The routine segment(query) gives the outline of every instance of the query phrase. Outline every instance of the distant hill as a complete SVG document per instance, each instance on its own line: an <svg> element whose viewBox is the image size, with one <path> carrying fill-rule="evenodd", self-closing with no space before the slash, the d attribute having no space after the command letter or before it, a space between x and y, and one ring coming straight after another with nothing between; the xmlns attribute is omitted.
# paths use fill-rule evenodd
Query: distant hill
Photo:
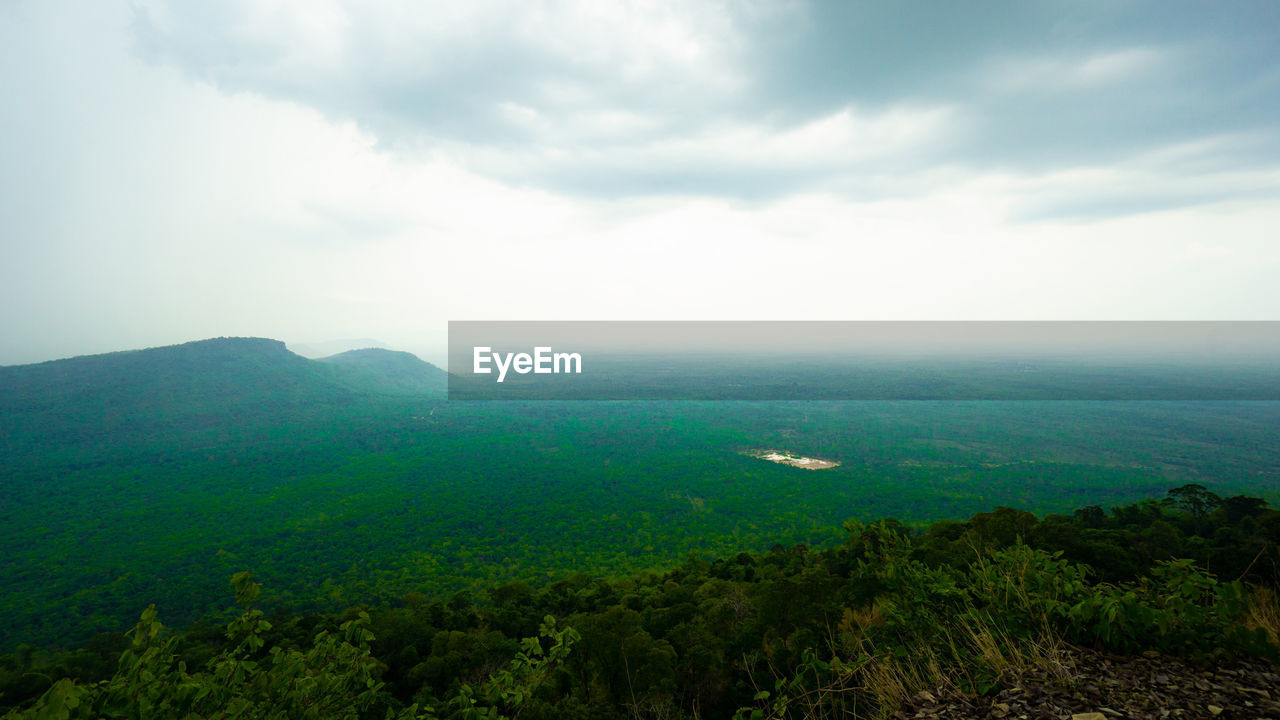
<svg viewBox="0 0 1280 720"><path fill-rule="evenodd" d="M339 353L318 360L339 370L340 376L357 387L382 392L402 394L439 394L447 391L447 372L407 352L375 348L366 348Z"/></svg>
<svg viewBox="0 0 1280 720"><path fill-rule="evenodd" d="M350 350L376 348L387 349L387 345L375 339L365 338L343 339L303 343L287 343L288 349L297 354L310 359L319 359L345 352Z"/></svg>
<svg viewBox="0 0 1280 720"><path fill-rule="evenodd" d="M300 422L323 422L335 412L390 394L442 396L446 373L408 354L382 350L356 351L318 362L295 355L281 341L259 338L216 338L172 346L79 357L28 365L0 367L0 452L21 455L48 454L50 447L92 456L127 447L158 443L171 447L216 444Z"/></svg>

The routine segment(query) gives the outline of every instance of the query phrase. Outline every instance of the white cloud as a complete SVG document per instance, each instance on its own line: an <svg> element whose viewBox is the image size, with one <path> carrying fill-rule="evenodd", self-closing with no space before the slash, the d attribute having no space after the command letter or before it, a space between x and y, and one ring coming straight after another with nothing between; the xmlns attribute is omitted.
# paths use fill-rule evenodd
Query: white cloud
<svg viewBox="0 0 1280 720"><path fill-rule="evenodd" d="M1038 55L996 58L978 69L981 83L992 89L1004 92L1073 92L1104 86L1134 82L1159 71L1169 71L1177 61L1178 55L1172 48L1138 47L1128 47L1114 50L1058 57Z"/></svg>
<svg viewBox="0 0 1280 720"><path fill-rule="evenodd" d="M495 121L526 133L506 142L432 135L429 142L385 142L375 128L298 94L244 89L226 80L239 71L303 85L337 75L355 89L360 78L415 82L453 59L476 12L493 13L495 5L454 4L406 31L391 27L394 5L369 14L332 2L308 25L288 3L237 7L206 51L227 68L205 67L215 77L139 60L131 45L128 7L101 5L68 21L55 7L28 5L29 24L2 19L0 92L18 101L1 106L0 212L8 228L0 253L0 324L5 330L1 363L230 334L302 339L374 336L395 346L421 350L437 342L448 319L947 319L1272 318L1280 309L1273 287L1280 256L1268 229L1280 226L1280 175L1267 164L1234 161L1269 143L1269 133L1205 133L1098 161L1060 164L1044 170L984 169L940 156L973 129L972 107L925 99L878 104L839 102L823 113L785 122L770 115L719 115L683 125L666 104L625 97L676 76L677 94L730 97L746 77L736 55L746 51L725 9L623 5L567 11L520 4L520 25L483 31L589 73L549 74L533 93L484 96ZM558 172L606 181L611 173L667 179L704 173L720 184L773 175L807 178L753 202L705 191L706 183L627 194L566 192L551 181ZM1148 58L1104 55L1078 58L1071 67L1090 82L1115 82L1150 70ZM199 40L186 19L160 5L150 16L158 31ZM634 16L659 37L616 29ZM393 65L369 69L381 41ZM592 73L624 83L624 90L591 84Z"/></svg>
<svg viewBox="0 0 1280 720"><path fill-rule="evenodd" d="M1180 146L1143 155L1133 159L1104 166L1093 166L1062 170L1012 180L999 192L1015 200L1010 209L1013 219L1040 220L1059 218L1069 221L1095 222L1104 219L1201 206L1227 205L1247 207L1266 202L1280 193L1280 168L1245 168L1195 163L1197 154L1189 148ZM1197 167L1196 171L1169 172L1170 164Z"/></svg>
<svg viewBox="0 0 1280 720"><path fill-rule="evenodd" d="M335 0L314 6L310 3L241 1L210 8L150 0L139 15L137 30L142 46L153 58L176 63L196 77L207 78L229 89L258 89L306 100L336 115L350 114L390 134L448 123L439 116L453 112L470 115L486 107L462 107L483 96L500 98L491 108L502 115L519 106L541 114L580 115L634 112L640 107L682 102L703 103L733 93L745 83L736 61L744 46L732 5L719 3L663 3L642 1L509 3L490 0L463 3Z"/></svg>
<svg viewBox="0 0 1280 720"><path fill-rule="evenodd" d="M847 107L835 113L798 126L778 129L743 123L715 128L695 136L662 141L640 149L637 154L649 155L654 163L670 166L682 164L719 166L730 168L774 168L783 171L796 167L819 167L844 168L864 160L920 152L927 146L940 142L953 120L953 111L945 107L917 109L894 108L878 113L866 113Z"/></svg>
<svg viewBox="0 0 1280 720"><path fill-rule="evenodd" d="M619 140L606 131L584 132L577 128L539 144L518 147L454 144L450 154L478 171L518 181L528 179L554 183L569 177L595 178L606 181L649 178L653 184L638 193L656 195L698 193L698 188L681 186L682 177L720 177L730 188L735 180L761 178L766 186L780 185L789 175L808 174L807 185L821 185L827 180L885 170L885 165L918 165L921 159L954 136L963 121L948 107L895 107L871 113L847 106L831 114L792 126L774 127L763 122L739 120L696 130L690 134L673 133L638 143L633 137ZM596 117L601 128L617 125L636 127L654 123L634 115ZM530 112L522 121L531 124L544 121Z"/></svg>
<svg viewBox="0 0 1280 720"><path fill-rule="evenodd" d="M1088 85L1127 81L1137 78L1146 73L1159 70L1170 61L1170 53L1164 50L1138 47L1096 54L1066 67L1066 81L1073 84Z"/></svg>

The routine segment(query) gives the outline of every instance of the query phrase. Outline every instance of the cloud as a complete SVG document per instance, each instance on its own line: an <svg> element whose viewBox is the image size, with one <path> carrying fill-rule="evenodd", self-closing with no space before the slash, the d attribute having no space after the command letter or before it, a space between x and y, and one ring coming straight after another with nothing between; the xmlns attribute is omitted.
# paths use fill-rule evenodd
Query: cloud
<svg viewBox="0 0 1280 720"><path fill-rule="evenodd" d="M451 319L653 319L1270 318L1280 311L1273 285L1280 259L1270 228L1278 226L1280 72L1262 4L1206 12L1197 5L979 3L911 8L874 3L439 3L346 2L193 4L102 2L70 14L52 2L0 5L0 126L0 209L7 235L0 247L0 363L245 333L291 339L378 337L397 347L419 348Z"/></svg>
<svg viewBox="0 0 1280 720"><path fill-rule="evenodd" d="M945 143L961 121L950 107L897 107L870 114L848 107L798 125L777 127L757 122L731 120L684 134L671 134L640 142L613 142L603 139L591 144L541 145L516 151L473 144L456 149L454 154L476 170L516 183L531 183L571 193L599 197L706 195L748 199L771 199L788 193L831 189L851 175L865 178L892 170L916 170L928 165L927 153Z"/></svg>
<svg viewBox="0 0 1280 720"><path fill-rule="evenodd" d="M1162 69L1167 72L1177 70L1172 65L1175 53L1154 48L1132 47L1127 49L1100 52L1074 58L1054 57L1015 57L996 60L978 74L978 78L996 92L1007 93L1028 93L1078 92L1107 85L1139 82Z"/></svg>
<svg viewBox="0 0 1280 720"><path fill-rule="evenodd" d="M589 117L607 113L646 115L646 109L705 104L733 94L743 84L734 58L742 49L738 16L720 3L580 2L540 3L408 3L383 0L376 2L328 2L317 12L310 3L231 3L203 7L152 1L140 8L133 26L140 53L155 62L172 63L194 76L230 90L248 90L302 101L341 118L354 118L390 141L407 134L514 142L526 139L528 111L590 125Z"/></svg>
<svg viewBox="0 0 1280 720"><path fill-rule="evenodd" d="M1249 135L1227 135L1162 147L1105 165L1085 165L1020 178L1016 199L1011 208L1010 219L1019 222L1060 219L1076 221L1094 221L1181 208L1204 206L1261 203L1280 196L1280 168L1242 160L1250 149L1258 146L1259 138Z"/></svg>
<svg viewBox="0 0 1280 720"><path fill-rule="evenodd" d="M1261 77L1259 57L1280 60L1264 21L1276 13L1268 4L1243 4L1228 14L1191 5L1086 3L1069 11L1031 4L984 3L905 9L870 3L807 3L761 0L745 3L564 2L513 3L243 2L201 6L149 0L138 8L132 27L139 54L227 91L255 93L302 103L337 121L352 121L387 147L445 152L458 164L507 182L574 194L627 196L686 194L756 200L800 192L860 188L865 177L958 166L981 172L1008 170L1041 173L1108 163L1211 135L1250 133L1262 139L1247 162L1272 165L1280 160L1280 76ZM1151 203L1175 205L1190 198L1174 192Z"/></svg>

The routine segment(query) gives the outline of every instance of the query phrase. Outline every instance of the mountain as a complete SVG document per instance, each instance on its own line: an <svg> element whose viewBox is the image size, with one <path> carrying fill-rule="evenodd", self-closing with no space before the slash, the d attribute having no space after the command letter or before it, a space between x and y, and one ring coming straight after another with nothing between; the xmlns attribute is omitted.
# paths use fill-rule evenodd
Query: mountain
<svg viewBox="0 0 1280 720"><path fill-rule="evenodd" d="M439 394L447 389L447 372L422 360L412 353L376 348L366 348L344 352L318 360L339 370L341 376L358 387L389 393L402 394Z"/></svg>
<svg viewBox="0 0 1280 720"><path fill-rule="evenodd" d="M343 339L304 343L288 343L287 346L290 351L310 359L319 359L352 350L359 349L379 348L386 349L386 345L378 340L367 338L358 338L356 339Z"/></svg>
<svg viewBox="0 0 1280 720"><path fill-rule="evenodd" d="M405 353L379 350L357 352L347 359L322 362L306 359L288 350L282 341L260 338L216 338L172 346L78 357L29 365L0 367L0 452L13 456L48 456L52 448L91 459L133 448L158 445L175 448L220 445L233 440L259 439L274 428L326 421L335 414L389 395L443 396L445 372Z"/></svg>

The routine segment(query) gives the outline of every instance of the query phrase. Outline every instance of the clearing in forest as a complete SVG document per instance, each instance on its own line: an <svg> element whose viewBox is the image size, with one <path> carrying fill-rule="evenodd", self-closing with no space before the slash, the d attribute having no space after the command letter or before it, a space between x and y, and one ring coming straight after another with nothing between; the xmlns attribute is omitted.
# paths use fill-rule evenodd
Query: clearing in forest
<svg viewBox="0 0 1280 720"><path fill-rule="evenodd" d="M768 450L749 452L753 457L777 463L805 469L816 470L838 467L838 462L796 455L785 451Z"/></svg>

